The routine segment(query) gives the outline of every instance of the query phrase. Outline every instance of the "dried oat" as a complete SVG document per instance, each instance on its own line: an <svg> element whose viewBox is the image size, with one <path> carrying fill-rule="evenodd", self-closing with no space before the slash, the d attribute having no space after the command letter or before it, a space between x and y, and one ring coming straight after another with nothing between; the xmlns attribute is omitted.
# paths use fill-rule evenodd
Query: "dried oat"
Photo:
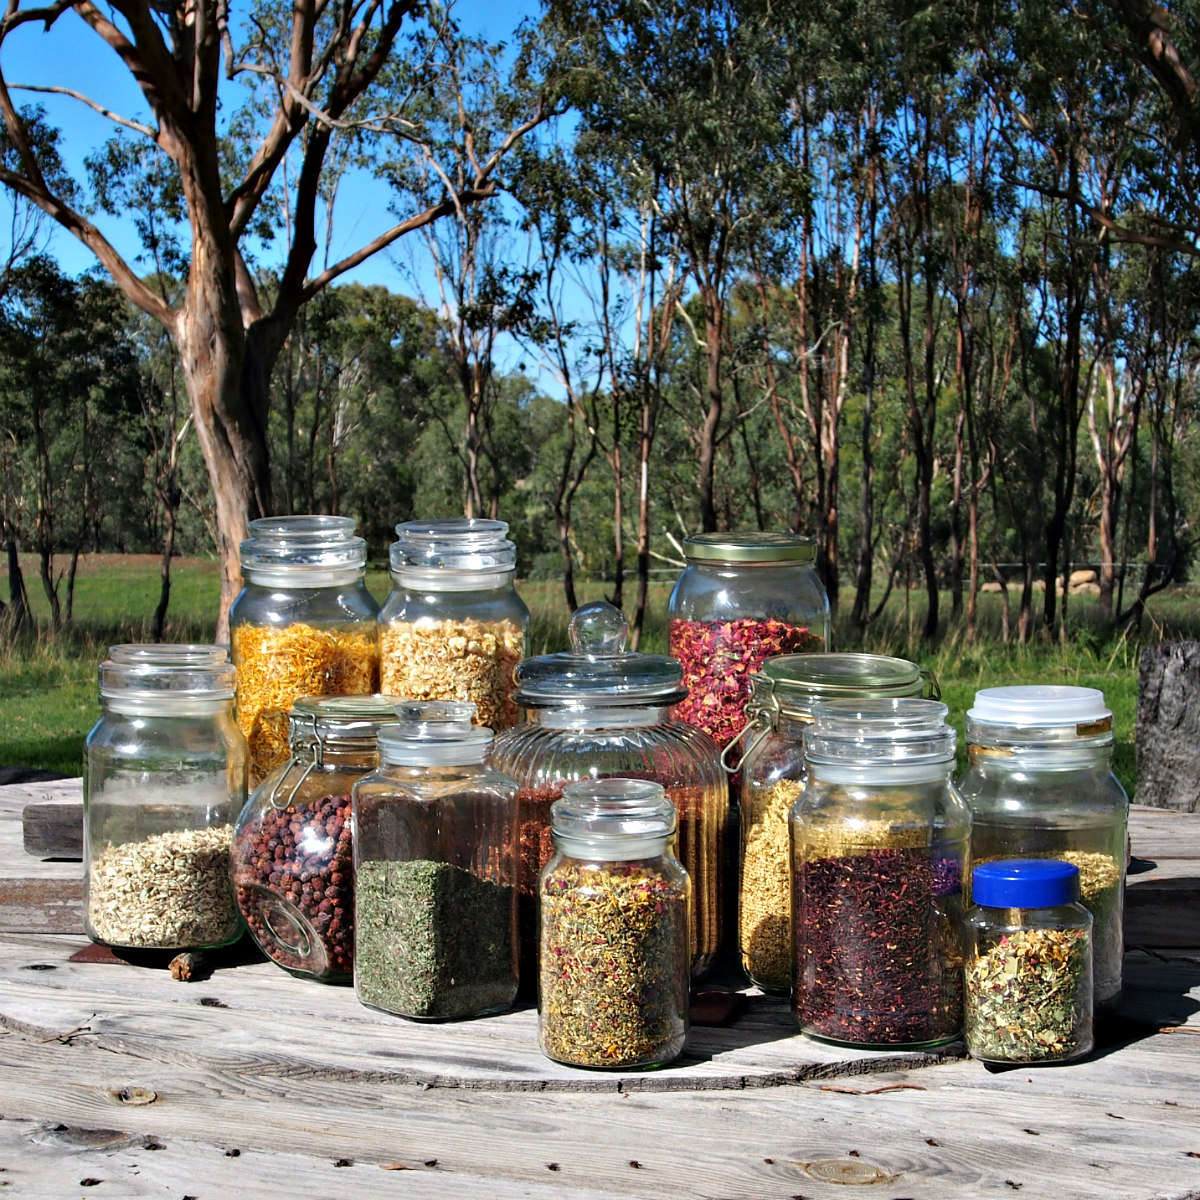
<svg viewBox="0 0 1200 1200"><path fill-rule="evenodd" d="M232 656L237 669L237 721L249 744L248 785L254 789L270 771L289 758L289 713L294 702L306 696L333 695L369 695L377 691L379 648L375 625L336 628L299 623L280 628L240 625L232 632Z"/></svg>
<svg viewBox="0 0 1200 1200"><path fill-rule="evenodd" d="M89 931L97 940L117 946L143 948L183 948L225 944L233 939L241 925L231 886L229 855L233 830L230 824L205 828L168 831L141 841L113 844L91 860L88 873L86 908Z"/></svg>
<svg viewBox="0 0 1200 1200"><path fill-rule="evenodd" d="M419 700L471 700L477 705L477 722L498 731L515 725L519 710L511 697L514 668L524 655L524 633L521 627L508 619L490 623L468 618L461 620L394 622L380 628L381 686L384 693Z"/></svg>

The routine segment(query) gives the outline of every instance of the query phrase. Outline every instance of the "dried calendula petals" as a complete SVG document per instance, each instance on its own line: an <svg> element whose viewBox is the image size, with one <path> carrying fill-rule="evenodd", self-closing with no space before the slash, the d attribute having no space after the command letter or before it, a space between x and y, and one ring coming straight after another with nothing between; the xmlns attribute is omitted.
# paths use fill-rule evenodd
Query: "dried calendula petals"
<svg viewBox="0 0 1200 1200"><path fill-rule="evenodd" d="M380 630L381 686L384 693L419 700L452 700L473 701L477 708L476 722L498 731L515 725L519 711L511 697L514 668L524 655L524 632L520 625L506 619L492 623L469 619L401 621L383 625Z"/></svg>
<svg viewBox="0 0 1200 1200"><path fill-rule="evenodd" d="M331 695L372 695L377 689L379 655L377 631L373 622L363 627L319 627L303 622L282 627L238 626L232 632L232 656L237 669L237 721L249 745L249 786L253 788L274 768L289 759L288 715L294 702L306 696Z"/></svg>

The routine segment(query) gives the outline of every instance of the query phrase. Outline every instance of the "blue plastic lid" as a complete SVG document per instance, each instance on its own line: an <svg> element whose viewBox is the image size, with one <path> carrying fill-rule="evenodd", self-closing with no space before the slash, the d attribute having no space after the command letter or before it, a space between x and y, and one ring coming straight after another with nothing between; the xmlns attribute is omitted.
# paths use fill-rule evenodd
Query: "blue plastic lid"
<svg viewBox="0 0 1200 1200"><path fill-rule="evenodd" d="M972 873L972 893L975 904L989 907L1012 908L1037 908L1056 907L1078 901L1080 895L1079 870L1073 863L1055 859L1015 859L989 862L975 867Z"/></svg>

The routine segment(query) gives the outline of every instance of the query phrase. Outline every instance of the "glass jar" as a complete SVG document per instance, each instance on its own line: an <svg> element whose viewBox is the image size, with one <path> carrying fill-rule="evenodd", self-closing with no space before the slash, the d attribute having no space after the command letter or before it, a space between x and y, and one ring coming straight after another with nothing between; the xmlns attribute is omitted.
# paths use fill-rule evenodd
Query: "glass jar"
<svg viewBox="0 0 1200 1200"><path fill-rule="evenodd" d="M250 798L241 813L234 832L232 862L237 904L255 941L268 957L294 975L331 983L350 983L353 971L355 907L351 809L351 785L378 766L377 734L382 724L394 720L394 697L372 696L307 697L294 704L289 715L290 759L270 773Z"/></svg>
<svg viewBox="0 0 1200 1200"><path fill-rule="evenodd" d="M257 787L268 773L287 761L289 753L289 712L296 701L309 696L374 694L378 685L377 606L365 586L366 542L355 535L355 521L346 517L307 515L256 519L249 524L251 536L239 547L245 584L230 610L231 651L237 674L237 720L250 745L249 787Z"/></svg>
<svg viewBox="0 0 1200 1200"><path fill-rule="evenodd" d="M973 907L966 913L965 1030L969 1054L982 1061L1000 1063L1062 1062L1082 1056L1093 1048L1092 997L1091 915L1080 903L1080 872L1076 865L1059 860L997 860L972 869Z"/></svg>
<svg viewBox="0 0 1200 1200"><path fill-rule="evenodd" d="M520 782L521 857L521 937L523 978L536 979L537 877L550 856L551 806L570 781L618 776L661 783L679 813L679 856L694 886L692 973L701 974L711 963L720 944L724 842L729 809L728 790L714 742L700 731L672 718L670 709L684 694L679 663L666 656L625 652L629 627L620 611L603 601L580 606L569 623L572 651L527 659L516 668L517 702L526 709L527 721L497 736L491 761Z"/></svg>
<svg viewBox="0 0 1200 1200"><path fill-rule="evenodd" d="M937 1045L960 1036L963 1018L961 925L971 814L951 783L957 733L945 723L946 705L932 700L904 698L887 700L836 700L815 703L806 737L807 783L791 812L796 1010L802 1032L828 1041L866 1047Z"/></svg>
<svg viewBox="0 0 1200 1200"><path fill-rule="evenodd" d="M575 1066L599 1068L653 1067L673 1061L683 1050L689 1026L689 877L671 851L678 815L659 784L641 780L611 779L570 784L552 807L554 855L539 879L540 920L539 1036L542 1052L552 1059Z"/></svg>
<svg viewBox="0 0 1200 1200"><path fill-rule="evenodd" d="M1075 864L1080 870L1081 901L1093 916L1094 999L1097 1006L1112 1004L1121 990L1123 949L1123 909L1127 854L1128 797L1112 770L1113 720L1101 690L1049 685L988 688L977 692L967 716L968 767L957 783L973 814L971 857L975 865L999 858L1058 858Z"/></svg>
<svg viewBox="0 0 1200 1200"><path fill-rule="evenodd" d="M676 717L708 733L723 751L745 724L744 707L751 690L751 677L768 657L796 652L826 651L829 640L829 601L813 566L815 547L813 539L783 532L703 533L683 540L687 564L675 585L669 601L669 653L681 662L688 697L677 706Z"/></svg>
<svg viewBox="0 0 1200 1200"><path fill-rule="evenodd" d="M502 521L467 518L398 524L389 556L394 587L379 616L383 690L411 698L470 701L476 705L478 723L498 731L516 724L519 713L512 696L513 670L523 656L530 615L514 587L516 548L506 537L508 525Z"/></svg>
<svg viewBox="0 0 1200 1200"><path fill-rule="evenodd" d="M246 791L246 745L233 717L235 676L224 647L201 645L115 645L98 670L102 716L86 740L84 803L84 923L90 939L118 948L179 950L221 946L237 940L242 928L229 880L229 855L233 818L244 803Z"/></svg>
<svg viewBox="0 0 1200 1200"><path fill-rule="evenodd" d="M471 702L416 701L397 704L398 722L379 731L380 768L354 787L355 857L358 904L355 977L356 994L363 1004L410 1018L436 1020L470 1018L510 1008L517 994L516 903L517 861L516 782L485 763L493 731L473 723L477 711Z"/></svg>
<svg viewBox="0 0 1200 1200"><path fill-rule="evenodd" d="M740 860L738 906L739 946L743 969L750 980L768 993L787 994L792 988L791 868L789 841L789 814L807 779L804 761L804 730L811 725L813 704L821 699L920 696L928 683L936 694L936 682L907 660L861 653L791 654L767 659L760 674L753 676L754 688L745 712L749 723L743 733L753 735L740 768Z"/></svg>

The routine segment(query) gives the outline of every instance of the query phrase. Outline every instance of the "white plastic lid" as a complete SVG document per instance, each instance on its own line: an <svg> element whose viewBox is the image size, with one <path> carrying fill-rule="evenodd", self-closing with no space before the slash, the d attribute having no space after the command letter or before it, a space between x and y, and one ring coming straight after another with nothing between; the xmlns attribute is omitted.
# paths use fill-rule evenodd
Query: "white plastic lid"
<svg viewBox="0 0 1200 1200"><path fill-rule="evenodd" d="M423 701L407 700L395 705L397 721L382 727L377 735L381 761L390 764L413 766L460 765L482 762L494 738L493 729L472 724L478 707L472 701Z"/></svg>
<svg viewBox="0 0 1200 1200"><path fill-rule="evenodd" d="M1111 720L1112 714L1106 704L1103 692L1095 688L1055 685L1019 685L983 689L976 692L974 705L967 714L969 720L976 723L1014 728L1026 727L1045 728L1087 725Z"/></svg>

